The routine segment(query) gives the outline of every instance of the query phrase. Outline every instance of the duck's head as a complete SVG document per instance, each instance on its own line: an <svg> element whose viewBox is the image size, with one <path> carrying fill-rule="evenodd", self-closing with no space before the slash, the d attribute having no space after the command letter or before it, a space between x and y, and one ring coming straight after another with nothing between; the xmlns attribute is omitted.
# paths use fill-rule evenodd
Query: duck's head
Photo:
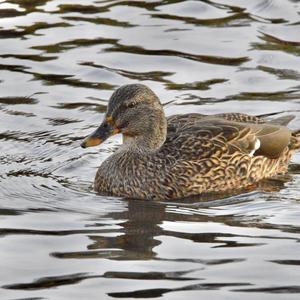
<svg viewBox="0 0 300 300"><path fill-rule="evenodd" d="M122 86L113 93L109 101L106 114L104 120L97 130L95 131L85 139L81 145L84 148L99 145L111 136L119 133L123 133L124 142L147 148L156 149L162 145L165 139L167 125L162 106L159 99L151 89L144 85L140 84L131 84Z"/></svg>

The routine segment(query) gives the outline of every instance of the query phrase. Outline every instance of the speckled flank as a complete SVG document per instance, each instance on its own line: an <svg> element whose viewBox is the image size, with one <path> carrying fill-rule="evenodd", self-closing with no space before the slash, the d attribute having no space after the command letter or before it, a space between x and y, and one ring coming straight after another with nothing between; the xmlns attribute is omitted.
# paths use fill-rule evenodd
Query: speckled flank
<svg viewBox="0 0 300 300"><path fill-rule="evenodd" d="M280 125L288 122L280 119L267 122L260 118L237 113L208 116L198 114L176 115L166 119L158 99L150 89L142 85L128 85L117 90L113 95L108 107L108 115L113 116L116 127L121 128L125 137L130 135L129 142L125 143L99 167L95 180L95 191L123 197L160 200L182 198L209 192L220 192L248 186L264 178L287 172L287 166L293 152L299 148L299 140L284 126Z"/></svg>

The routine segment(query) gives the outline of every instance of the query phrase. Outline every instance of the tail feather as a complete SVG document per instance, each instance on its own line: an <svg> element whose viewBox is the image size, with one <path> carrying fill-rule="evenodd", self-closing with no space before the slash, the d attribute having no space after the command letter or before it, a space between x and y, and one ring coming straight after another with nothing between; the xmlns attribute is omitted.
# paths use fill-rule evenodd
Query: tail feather
<svg viewBox="0 0 300 300"><path fill-rule="evenodd" d="M269 123L277 125L285 126L289 124L288 123L295 118L295 115L288 115L280 117L270 120Z"/></svg>

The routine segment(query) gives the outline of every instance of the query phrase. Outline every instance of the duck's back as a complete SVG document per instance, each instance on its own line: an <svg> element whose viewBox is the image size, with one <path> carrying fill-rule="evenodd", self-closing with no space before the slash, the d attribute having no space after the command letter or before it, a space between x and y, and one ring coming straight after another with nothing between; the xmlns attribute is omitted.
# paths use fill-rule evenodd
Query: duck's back
<svg viewBox="0 0 300 300"><path fill-rule="evenodd" d="M299 141L285 125L293 118L289 116L284 117L268 122L260 118L243 114L222 114L209 116L194 114L172 116L168 120L168 132L167 139L159 154L166 159L173 158L173 163L167 168L164 184L173 188L168 193L168 198L177 198L215 191L220 192L244 187L267 177L286 172L288 163L294 150L299 149Z"/></svg>

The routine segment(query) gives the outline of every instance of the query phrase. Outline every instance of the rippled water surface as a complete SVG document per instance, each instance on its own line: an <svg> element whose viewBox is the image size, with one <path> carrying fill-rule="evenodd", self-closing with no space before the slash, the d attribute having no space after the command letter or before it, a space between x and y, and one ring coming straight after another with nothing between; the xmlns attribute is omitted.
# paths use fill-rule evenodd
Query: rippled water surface
<svg viewBox="0 0 300 300"><path fill-rule="evenodd" d="M258 189L244 194L210 202L178 203L157 203L98 196L91 189L97 167L121 141L119 137L112 138L100 148L80 149L79 142L101 122L109 97L114 89L123 84L141 82L151 87L161 98L167 114L190 112L215 113L232 111L256 114L296 114L291 128L300 128L300 2L295 0L250 0L157 1L1 0L0 5L0 242L0 300L148 298L183 299L299 299L300 289L300 154L294 156L289 175L262 183Z"/></svg>

